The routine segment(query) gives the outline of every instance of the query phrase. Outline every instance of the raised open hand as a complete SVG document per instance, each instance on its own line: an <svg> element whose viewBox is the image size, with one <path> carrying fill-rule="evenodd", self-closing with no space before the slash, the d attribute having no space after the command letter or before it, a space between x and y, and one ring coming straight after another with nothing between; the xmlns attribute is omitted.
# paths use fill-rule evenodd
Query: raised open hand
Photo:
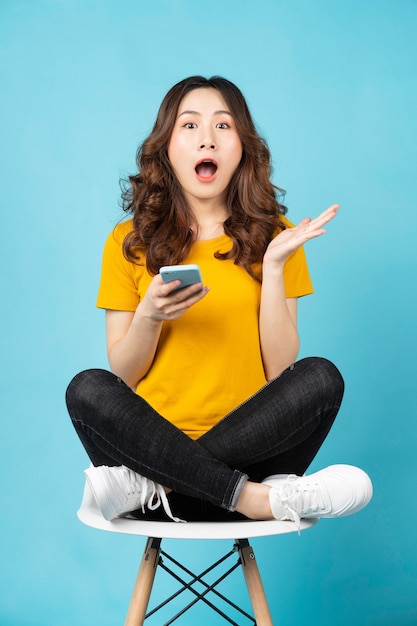
<svg viewBox="0 0 417 626"><path fill-rule="evenodd" d="M339 205L333 204L314 219L309 218L305 218L296 226L292 228L288 228L277 235L271 242L268 247L264 256L264 263L270 263L283 264L291 254L308 241L325 233L324 225L335 217L339 209Z"/></svg>

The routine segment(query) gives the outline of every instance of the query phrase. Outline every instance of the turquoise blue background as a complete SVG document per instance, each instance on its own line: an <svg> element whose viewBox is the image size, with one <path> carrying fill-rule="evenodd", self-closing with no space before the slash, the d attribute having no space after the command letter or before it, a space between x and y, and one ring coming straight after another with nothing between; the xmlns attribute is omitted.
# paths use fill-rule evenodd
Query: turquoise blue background
<svg viewBox="0 0 417 626"><path fill-rule="evenodd" d="M356 463L374 478L375 496L369 507L357 516L337 521L325 520L304 535L253 540L274 619L283 626L351 626L409 626L417 624L416 457L416 207L417 5L416 1L269 0L198 3L187 0L0 0L1 58L1 378L1 577L0 624L6 626L115 626L122 625L144 540L94 531L79 523L75 514L81 498L86 457L66 416L64 388L77 370L106 364L103 312L94 310L103 241L120 216L118 178L133 171L135 148L148 133L163 95L173 83L193 73L225 75L241 87L274 156L274 181L287 190L289 217L295 222L338 201L343 208L325 237L310 243L307 250L316 293L299 304L303 355L320 354L336 361L345 376L348 391L338 421L313 466L313 470L335 462ZM175 554L204 563L225 544L166 542ZM179 623L217 624L202 608ZM240 577L225 587L247 606Z"/></svg>

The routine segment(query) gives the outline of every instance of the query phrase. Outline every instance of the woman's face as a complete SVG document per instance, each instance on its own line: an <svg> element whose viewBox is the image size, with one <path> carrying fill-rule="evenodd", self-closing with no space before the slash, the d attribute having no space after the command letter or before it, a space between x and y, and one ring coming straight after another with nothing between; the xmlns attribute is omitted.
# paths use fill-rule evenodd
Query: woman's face
<svg viewBox="0 0 417 626"><path fill-rule="evenodd" d="M197 88L186 95L180 103L177 116L168 147L168 157L191 207L197 202L214 200L224 204L228 185L241 160L242 154L242 145L232 116L220 92L213 88Z"/></svg>

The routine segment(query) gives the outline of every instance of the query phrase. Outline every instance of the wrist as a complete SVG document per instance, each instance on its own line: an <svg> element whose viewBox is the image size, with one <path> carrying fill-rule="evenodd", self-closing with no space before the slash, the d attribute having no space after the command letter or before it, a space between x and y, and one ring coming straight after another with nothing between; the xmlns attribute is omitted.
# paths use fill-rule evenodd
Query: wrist
<svg viewBox="0 0 417 626"><path fill-rule="evenodd" d="M147 311L143 304L145 303L141 303L136 310L133 320L133 325L146 325L149 330L158 330L161 328L163 321L159 318L154 316L151 312Z"/></svg>
<svg viewBox="0 0 417 626"><path fill-rule="evenodd" d="M267 277L278 278L278 279L282 277L284 273L284 269L285 263L284 261L275 261L264 259L262 268L263 280Z"/></svg>

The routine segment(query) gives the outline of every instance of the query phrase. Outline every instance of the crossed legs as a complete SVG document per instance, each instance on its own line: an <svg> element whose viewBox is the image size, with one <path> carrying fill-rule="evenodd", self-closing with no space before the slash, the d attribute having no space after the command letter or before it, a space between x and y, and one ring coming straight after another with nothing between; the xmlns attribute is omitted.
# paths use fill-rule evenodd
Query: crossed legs
<svg viewBox="0 0 417 626"><path fill-rule="evenodd" d="M343 394L343 380L334 365L325 359L309 358L298 362L264 387L250 399L228 415L197 441L193 441L162 417L148 404L111 373L103 370L89 370L76 376L67 389L67 405L75 428L93 464L112 466L123 465L173 491L172 502L186 503L189 508L198 501L228 511L236 510L247 517L264 518L271 515L268 500L269 487L258 483L267 475L285 473L303 474L313 459L327 435L336 416Z"/></svg>

